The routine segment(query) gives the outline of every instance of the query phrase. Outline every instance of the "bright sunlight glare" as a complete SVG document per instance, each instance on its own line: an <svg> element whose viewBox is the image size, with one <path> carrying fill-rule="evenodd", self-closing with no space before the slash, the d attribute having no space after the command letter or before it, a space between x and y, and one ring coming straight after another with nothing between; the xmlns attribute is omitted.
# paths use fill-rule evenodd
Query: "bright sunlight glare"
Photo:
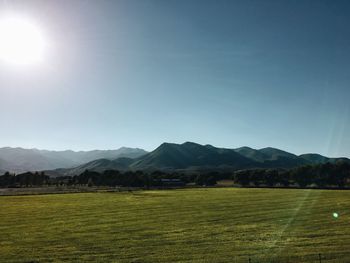
<svg viewBox="0 0 350 263"><path fill-rule="evenodd" d="M0 60L9 63L17 65L29 65L39 63L43 61L46 47L46 43L40 28L32 21L23 17L12 15L7 16L0 16Z"/></svg>

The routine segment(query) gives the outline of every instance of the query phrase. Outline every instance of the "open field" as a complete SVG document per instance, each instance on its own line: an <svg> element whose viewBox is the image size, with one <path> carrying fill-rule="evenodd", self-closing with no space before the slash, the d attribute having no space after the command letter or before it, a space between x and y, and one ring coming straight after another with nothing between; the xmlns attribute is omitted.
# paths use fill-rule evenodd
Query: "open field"
<svg viewBox="0 0 350 263"><path fill-rule="evenodd" d="M275 189L210 188L212 189L198 189L126 192L120 193L88 193L22 196L0 196L0 262L184 262L247 262L250 256L252 262L319 262L318 253L322 253L323 262L350 262L350 191ZM333 217L333 212L340 213L338 218Z"/></svg>

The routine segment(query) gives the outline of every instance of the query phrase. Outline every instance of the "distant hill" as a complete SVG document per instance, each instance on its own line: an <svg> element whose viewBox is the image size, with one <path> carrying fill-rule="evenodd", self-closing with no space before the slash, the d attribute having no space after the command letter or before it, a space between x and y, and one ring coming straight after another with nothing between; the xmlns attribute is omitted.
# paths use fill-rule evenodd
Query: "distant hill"
<svg viewBox="0 0 350 263"><path fill-rule="evenodd" d="M262 162L269 159L270 158L269 155L267 155L260 151L259 150L253 149L249 147L243 146L245 147L241 147L236 149L233 149L238 153L246 157L247 158L251 159L258 162Z"/></svg>
<svg viewBox="0 0 350 263"><path fill-rule="evenodd" d="M299 157L291 153L278 149L270 147L269 147L258 150L258 151L268 157L268 160L277 160L283 158L297 159Z"/></svg>
<svg viewBox="0 0 350 263"><path fill-rule="evenodd" d="M265 148L257 150L247 147L242 147L234 150L237 152L260 163L258 167L265 168L292 168L298 166L314 163L307 159L285 151L278 149L270 147ZM314 162L317 163L319 162Z"/></svg>
<svg viewBox="0 0 350 263"><path fill-rule="evenodd" d="M317 154L303 154L298 157L300 157L306 160L307 160L307 162L312 164L323 163L328 163L326 162L334 163L338 161L346 161L346 162L350 161L348 158L343 157L335 158L331 158L327 157Z"/></svg>
<svg viewBox="0 0 350 263"><path fill-rule="evenodd" d="M77 152L69 150L65 151L53 151L33 149L13 148L9 147L0 148L0 172L8 171L17 173L29 171L49 170L59 168L68 168L75 167L88 162L98 159L102 159L102 158L111 160L123 157L130 158L137 158L147 153L146 151L136 148L129 148L123 147L116 150L104 150L82 151Z"/></svg>
<svg viewBox="0 0 350 263"><path fill-rule="evenodd" d="M58 170L56 172L67 175L79 174L85 170L89 170L101 172L108 169L127 170L139 170L150 171L155 170L174 171L172 170L185 171L214 170L233 170L253 168L291 168L307 164L324 163L328 161L333 162L340 160L350 161L349 159L343 158L330 158L319 155L315 155L307 154L298 156L294 154L278 149L269 147L261 149L255 149L247 147L242 147L235 149L218 148L210 145L202 145L191 142L187 142L182 144L168 143L163 143L153 151L134 159L120 158L113 160L99 159L79 166L73 169L67 169L62 172Z"/></svg>
<svg viewBox="0 0 350 263"><path fill-rule="evenodd" d="M266 148L260 149L259 152L263 153L268 158L264 160L264 167L279 168L291 168L299 166L308 164L308 161L296 155L279 149L268 147Z"/></svg>
<svg viewBox="0 0 350 263"><path fill-rule="evenodd" d="M331 159L331 158L326 157L319 154L303 154L299 156L304 159L308 162L314 164L321 163L325 163L330 161Z"/></svg>
<svg viewBox="0 0 350 263"><path fill-rule="evenodd" d="M135 159L130 158L122 157L114 160L104 159L100 159L89 162L85 164L83 164L74 168L62 169L58 169L51 171L46 171L47 174L51 176L68 175L77 175L82 173L86 170L94 171L98 172L102 172L106 170L128 170L130 165L134 160Z"/></svg>
<svg viewBox="0 0 350 263"><path fill-rule="evenodd" d="M187 170L220 169L241 169L256 166L256 162L237 153L231 149L217 148L210 145L202 145L190 142L187 142L182 144L164 143L153 151L138 158L132 159L119 158L114 160L108 160L102 159L90 162L72 169L59 170L47 172L53 176L57 176L57 172L63 175L68 175L79 174L85 170L96 171L100 172L106 170L112 169L125 170L142 170L146 171L159 170Z"/></svg>
<svg viewBox="0 0 350 263"><path fill-rule="evenodd" d="M131 169L185 169L199 167L212 167L229 166L236 169L254 166L255 161L241 155L230 149L218 148L208 145L205 146L191 142L187 142L182 144L164 143L153 151L135 160L130 166Z"/></svg>

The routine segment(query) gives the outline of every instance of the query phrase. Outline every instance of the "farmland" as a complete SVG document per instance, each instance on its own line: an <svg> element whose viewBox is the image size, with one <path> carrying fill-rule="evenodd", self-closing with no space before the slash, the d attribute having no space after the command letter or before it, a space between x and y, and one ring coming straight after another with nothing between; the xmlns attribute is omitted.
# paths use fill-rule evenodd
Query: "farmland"
<svg viewBox="0 0 350 263"><path fill-rule="evenodd" d="M239 262L248 262L250 257L252 262L319 262L319 252L323 262L350 262L350 191L325 190L218 188L144 191L113 193L84 193L14 196L0 196L0 262L7 262Z"/></svg>

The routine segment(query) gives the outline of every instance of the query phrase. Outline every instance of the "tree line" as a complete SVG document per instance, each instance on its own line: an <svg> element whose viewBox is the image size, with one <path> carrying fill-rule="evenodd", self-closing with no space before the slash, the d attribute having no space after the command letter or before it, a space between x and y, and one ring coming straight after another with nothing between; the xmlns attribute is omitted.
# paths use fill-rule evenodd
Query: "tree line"
<svg viewBox="0 0 350 263"><path fill-rule="evenodd" d="M253 169L236 171L232 177L235 183L245 186L264 186L271 187L275 186L284 187L299 187L303 188L308 187L327 188L331 187L344 188L350 186L350 164L344 161L340 161L336 163L329 163L313 165L306 165L288 170L282 169Z"/></svg>
<svg viewBox="0 0 350 263"><path fill-rule="evenodd" d="M25 173L16 175L17 174L11 174L7 171L4 175L0 176L0 187L22 187L37 186L41 186L49 184L50 178L43 172L33 172L35 173L29 172Z"/></svg>
<svg viewBox="0 0 350 263"><path fill-rule="evenodd" d="M236 185L247 187L311 187L326 188L330 187L345 188L350 187L350 163L341 161L336 163L330 163L315 165L307 165L288 170L284 169L249 169L232 172L214 171L205 171L188 173L176 172L168 173L161 171L155 171L150 173L142 171L127 171L123 172L116 170L107 170L101 173L87 170L80 174L72 176L50 177L43 172L29 172L17 175L7 172L0 177L0 187L35 187L55 185L78 186L104 186L141 187L178 186L185 185L191 183L198 185L205 186L215 185L218 180L227 179L232 179Z"/></svg>
<svg viewBox="0 0 350 263"><path fill-rule="evenodd" d="M58 186L108 186L113 187L117 186L128 187L147 187L170 186L181 186L192 182L201 185L216 185L216 180L220 177L215 174L208 173L204 174L188 174L176 172L171 173L167 173L160 171L155 171L151 173L147 173L142 171L129 171L123 172L116 170L107 170L101 173L87 170L79 175L70 176L50 177L43 172L37 173L28 172L21 174L11 174L7 171L4 175L0 176L0 187L35 187L55 185Z"/></svg>

